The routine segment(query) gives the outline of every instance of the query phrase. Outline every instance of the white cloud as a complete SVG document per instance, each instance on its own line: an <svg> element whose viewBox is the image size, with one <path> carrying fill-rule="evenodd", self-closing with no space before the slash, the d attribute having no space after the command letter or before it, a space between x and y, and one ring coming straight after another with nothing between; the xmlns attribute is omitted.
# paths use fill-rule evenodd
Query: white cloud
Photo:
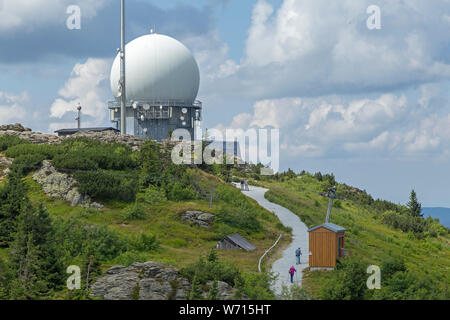
<svg viewBox="0 0 450 320"><path fill-rule="evenodd" d="M450 156L450 115L448 111L449 104L445 105L446 113L442 114L441 110L442 106L430 105L430 101L443 101L435 99L435 94L440 95L440 90L435 89L434 94L430 90L431 86L423 86L418 91L423 93L416 101L408 100L405 95L384 94L375 99L361 99L347 101L341 97L332 96L306 99L290 98L271 100L265 100L255 103L253 113L243 113L234 117L230 127L244 129L250 127L262 128L267 127L280 128L281 148L288 158L297 157L327 157L331 158L342 157L416 157L439 157L444 158ZM427 110L422 106L427 103ZM225 125L218 126L223 130Z"/></svg>
<svg viewBox="0 0 450 320"><path fill-rule="evenodd" d="M26 112L23 104L29 101L29 95L25 92L19 95L14 95L10 94L0 91L0 123L5 124L11 123L11 122L20 120L25 118Z"/></svg>
<svg viewBox="0 0 450 320"><path fill-rule="evenodd" d="M90 19L96 15L97 11L103 7L108 0L24 0L1 0L0 15L0 32L8 32L20 30L31 31L38 27L42 26L55 25L59 24L63 27L65 27L64 23L69 16L66 12L68 6L73 5L77 5L81 7L82 18Z"/></svg>
<svg viewBox="0 0 450 320"><path fill-rule="evenodd" d="M357 1L351 0L334 1L322 0L285 0L277 11L266 0L259 0L254 7L244 55L240 64L234 64L231 73L222 73L211 86L229 96L242 95L256 99L275 99L288 96L316 96L368 92L384 92L425 83L450 79L450 63L446 49L442 44L448 42L448 25L445 18L435 19L450 11L450 1L439 0L428 6L420 0L413 0L406 2L399 0L382 0L377 3L381 7L382 30L369 30L366 26L366 21L369 16L366 12L367 7L374 3L370 0ZM226 63L227 57L222 52L215 56L222 59L222 64ZM217 74L219 62L215 71L207 74Z"/></svg>
<svg viewBox="0 0 450 320"><path fill-rule="evenodd" d="M74 112L78 103L81 103L83 114L93 117L99 122L104 120L106 113L107 101L110 96L109 87L107 83L109 77L111 62L109 59L96 59L90 58L83 64L79 63L75 65L69 79L66 83L64 87L59 90L59 95L62 97L55 100L51 107L51 117L58 118L62 118L67 112Z"/></svg>

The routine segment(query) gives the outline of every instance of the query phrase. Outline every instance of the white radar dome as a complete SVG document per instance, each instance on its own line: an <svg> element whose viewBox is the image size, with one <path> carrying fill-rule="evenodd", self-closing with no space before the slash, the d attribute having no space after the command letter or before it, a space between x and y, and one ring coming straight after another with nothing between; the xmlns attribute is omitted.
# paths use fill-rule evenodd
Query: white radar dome
<svg viewBox="0 0 450 320"><path fill-rule="evenodd" d="M198 93L200 81L200 75L197 63L188 48L178 41L168 36L157 34L151 34L137 38L126 45L126 95L127 101L178 101L192 104L195 100ZM110 80L112 92L115 97L119 97L120 63L120 58L118 54L115 59L112 67Z"/></svg>

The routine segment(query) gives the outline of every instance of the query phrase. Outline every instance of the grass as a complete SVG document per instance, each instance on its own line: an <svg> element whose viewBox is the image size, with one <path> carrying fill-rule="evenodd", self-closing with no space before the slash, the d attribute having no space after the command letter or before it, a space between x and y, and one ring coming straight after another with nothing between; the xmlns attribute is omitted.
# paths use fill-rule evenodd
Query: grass
<svg viewBox="0 0 450 320"><path fill-rule="evenodd" d="M146 214L146 219L129 221L125 220L122 213L127 204L122 202L110 201L103 203L105 207L100 210L96 210L78 207L71 207L66 201L51 198L44 193L41 186L29 176L24 179L29 187L28 195L34 204L41 202L45 205L52 216L67 219L71 217L76 217L85 223L108 227L114 230L121 236L135 236L142 233L150 236L155 234L161 244L160 249L155 251L141 253L140 258L146 261L156 261L169 264L179 268L183 267L198 260L199 256L207 254L225 234L229 234L238 231L217 221L210 229L195 226L181 219L181 214L189 210L198 210L215 214L218 207L229 206L230 205L222 201L215 201L211 210L208 201L189 201L181 202L167 201L162 204L151 206L144 203ZM278 248L282 247L283 242L287 244L290 238L290 234L280 228L278 218L272 213L261 208L254 200L248 199L255 208L255 214L265 216L259 219L265 230L257 233L247 234L239 232L256 246L257 250L250 252L235 250L221 250L217 253L221 259L233 262L242 272L257 271L258 261L260 257L276 240L281 232L284 236ZM101 268L105 270L123 260L119 255L115 260L104 263Z"/></svg>
<svg viewBox="0 0 450 320"><path fill-rule="evenodd" d="M380 265L383 260L389 256L403 258L409 270L416 276L420 278L427 277L437 280L442 286L448 288L450 281L450 237L446 236L440 236L436 238L428 237L422 240L418 240L411 234L389 227L381 222L380 213L368 207L362 207L351 201L343 201L340 208L333 207L330 221L346 228L346 249L350 249L353 255L361 256L368 266L372 264ZM300 217L309 228L324 222L328 203L328 199L317 195L326 188L325 182L320 182L310 176L303 176L281 182L263 182L262 185L271 190L266 193L267 199L289 209ZM329 277L330 272L306 271L305 275L304 286L313 297L318 298L320 290Z"/></svg>

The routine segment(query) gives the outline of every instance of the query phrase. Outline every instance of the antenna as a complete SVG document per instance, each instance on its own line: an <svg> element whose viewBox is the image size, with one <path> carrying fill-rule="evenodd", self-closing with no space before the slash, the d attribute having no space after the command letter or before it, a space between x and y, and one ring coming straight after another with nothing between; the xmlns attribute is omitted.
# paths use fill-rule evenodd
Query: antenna
<svg viewBox="0 0 450 320"><path fill-rule="evenodd" d="M120 59L121 63L120 64L120 78L119 85L121 89L120 91L121 93L120 97L121 101L121 112L120 116L121 128L121 134L122 136L126 134L126 90L125 67L125 5L124 0L121 0L121 40Z"/></svg>
<svg viewBox="0 0 450 320"><path fill-rule="evenodd" d="M78 115L76 119L74 120L77 120L78 129L82 128L81 127L81 110L82 108L80 103L79 102L77 107L78 113Z"/></svg>

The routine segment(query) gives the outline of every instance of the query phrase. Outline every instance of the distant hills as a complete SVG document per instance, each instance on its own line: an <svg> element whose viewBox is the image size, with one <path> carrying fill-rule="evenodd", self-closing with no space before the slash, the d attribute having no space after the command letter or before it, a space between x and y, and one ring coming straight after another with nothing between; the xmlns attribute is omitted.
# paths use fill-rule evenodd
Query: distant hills
<svg viewBox="0 0 450 320"><path fill-rule="evenodd" d="M431 207L427 208L422 208L422 212L423 212L425 217L426 217L430 216L434 218L438 218L442 224L448 228L450 228L450 208L436 207Z"/></svg>

